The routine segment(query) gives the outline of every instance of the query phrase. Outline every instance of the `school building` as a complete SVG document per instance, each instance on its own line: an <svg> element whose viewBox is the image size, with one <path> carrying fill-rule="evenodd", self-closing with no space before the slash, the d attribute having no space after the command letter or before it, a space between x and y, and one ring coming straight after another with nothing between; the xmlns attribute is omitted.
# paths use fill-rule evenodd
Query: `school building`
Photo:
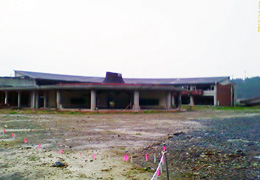
<svg viewBox="0 0 260 180"><path fill-rule="evenodd" d="M7 108L11 107L20 108L34 108L66 110L74 109L94 111L102 109L107 110L113 109L120 110L129 110L138 111L146 109L160 109L167 110L180 109L182 104L195 105L230 106L235 104L236 96L235 85L231 82L229 77L214 77L192 78L169 78L165 79L159 78L123 78L121 74L117 73L107 72L105 77L100 77L78 76L44 73L24 71L15 71L15 77L0 77L0 108Z"/></svg>

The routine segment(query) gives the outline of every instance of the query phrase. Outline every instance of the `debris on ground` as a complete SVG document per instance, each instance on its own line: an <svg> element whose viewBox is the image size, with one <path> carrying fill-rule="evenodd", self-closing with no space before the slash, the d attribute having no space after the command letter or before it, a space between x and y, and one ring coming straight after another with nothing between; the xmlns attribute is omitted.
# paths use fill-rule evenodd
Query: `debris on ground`
<svg viewBox="0 0 260 180"><path fill-rule="evenodd" d="M56 163L51 166L52 167L64 167L64 168L68 167L68 164L66 163L58 162L54 162Z"/></svg>

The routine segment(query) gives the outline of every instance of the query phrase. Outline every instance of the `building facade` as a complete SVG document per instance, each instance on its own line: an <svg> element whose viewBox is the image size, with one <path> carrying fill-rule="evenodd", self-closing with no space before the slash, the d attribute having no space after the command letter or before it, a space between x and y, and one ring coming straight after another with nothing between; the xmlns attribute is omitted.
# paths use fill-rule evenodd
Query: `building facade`
<svg viewBox="0 0 260 180"><path fill-rule="evenodd" d="M197 105L234 106L235 92L233 84L230 82L229 77L201 78L162 79L138 79L122 78L122 74L107 72L106 77L98 77L76 76L44 73L23 71L15 71L15 77L0 77L0 107L4 108L13 107L22 108L75 109L81 109L93 111L101 109L108 109L131 110L138 111L144 109L164 109L169 110L181 108L181 104Z"/></svg>

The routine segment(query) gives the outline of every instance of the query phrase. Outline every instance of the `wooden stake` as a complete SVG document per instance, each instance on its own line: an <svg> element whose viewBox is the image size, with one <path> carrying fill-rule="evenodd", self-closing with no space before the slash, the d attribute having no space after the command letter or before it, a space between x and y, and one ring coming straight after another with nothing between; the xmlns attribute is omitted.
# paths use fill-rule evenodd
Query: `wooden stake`
<svg viewBox="0 0 260 180"><path fill-rule="evenodd" d="M169 180L169 176L168 165L166 154L165 152L164 159L165 157L166 170L167 180Z"/></svg>

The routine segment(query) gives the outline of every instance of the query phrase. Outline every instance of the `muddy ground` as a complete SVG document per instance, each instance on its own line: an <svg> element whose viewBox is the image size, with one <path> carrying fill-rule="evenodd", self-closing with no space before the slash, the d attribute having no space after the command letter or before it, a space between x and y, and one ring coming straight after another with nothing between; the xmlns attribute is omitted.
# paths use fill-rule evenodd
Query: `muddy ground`
<svg viewBox="0 0 260 180"><path fill-rule="evenodd" d="M174 148L172 141L180 137L190 138L193 132L202 132L207 127L203 122L209 120L219 118L245 117L253 115L259 114L259 111L238 111L210 110L205 109L195 111L164 113L143 113L107 114L71 113L53 112L49 113L33 112L31 114L25 111L3 111L0 115L0 128L1 132L5 129L5 134L0 134L0 179L100 179L113 179L117 180L130 179L150 180L158 163L163 142L168 145L168 158L170 173L170 177L176 179L202 179L208 175L202 172L205 166L203 163L198 167L200 171L188 171L190 164L172 163L178 158L179 162L183 162L190 161L191 157L187 159L178 157L183 154ZM165 179L165 165L162 174L158 179ZM122 160L126 154L130 157L128 162ZM203 156L209 156L203 151L196 153ZM149 154L149 161L145 162L145 153ZM180 145L186 153L190 153L184 148L192 148ZM154 164L154 155L157 158ZM65 167L54 167L61 165ZM11 137L13 132L15 137ZM28 140L24 144L24 139ZM257 166L257 163L251 166Z"/></svg>

